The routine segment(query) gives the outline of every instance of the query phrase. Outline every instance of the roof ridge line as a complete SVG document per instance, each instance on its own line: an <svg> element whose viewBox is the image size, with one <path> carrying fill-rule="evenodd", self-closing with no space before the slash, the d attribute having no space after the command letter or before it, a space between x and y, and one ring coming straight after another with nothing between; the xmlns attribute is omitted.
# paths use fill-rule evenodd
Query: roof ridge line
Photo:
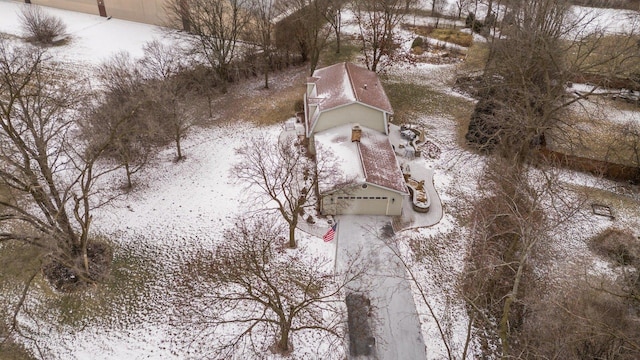
<svg viewBox="0 0 640 360"><path fill-rule="evenodd" d="M349 69L348 65L349 63L348 62L344 62L345 68L351 87L352 92L356 101L360 102L360 100L357 94L354 83L353 82L353 78Z"/></svg>
<svg viewBox="0 0 640 360"><path fill-rule="evenodd" d="M362 145L361 146L361 141L357 141L356 143L361 166L364 176L365 183L366 182L368 182L368 176L366 168L365 163L362 152L360 148Z"/></svg>

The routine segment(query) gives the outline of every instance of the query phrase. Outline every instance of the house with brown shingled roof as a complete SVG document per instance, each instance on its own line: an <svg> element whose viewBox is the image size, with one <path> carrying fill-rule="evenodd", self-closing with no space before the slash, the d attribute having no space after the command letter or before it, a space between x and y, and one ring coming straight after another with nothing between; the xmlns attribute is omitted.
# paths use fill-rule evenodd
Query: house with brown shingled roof
<svg viewBox="0 0 640 360"><path fill-rule="evenodd" d="M308 80L305 96L305 134L309 142L309 150L317 156L318 163L329 164L333 175L319 180L320 210L324 214L401 215L403 201L408 201L408 191L393 148L388 137L388 125L393 114L393 110L377 75L373 72L350 63L341 63L316 70Z"/></svg>
<svg viewBox="0 0 640 360"><path fill-rule="evenodd" d="M310 149L313 153L313 144L314 134L346 122L355 123L388 135L388 125L393 114L393 110L386 94L375 72L366 69L347 62L344 62L316 70L307 82L307 90L304 97L306 135L310 141Z"/></svg>

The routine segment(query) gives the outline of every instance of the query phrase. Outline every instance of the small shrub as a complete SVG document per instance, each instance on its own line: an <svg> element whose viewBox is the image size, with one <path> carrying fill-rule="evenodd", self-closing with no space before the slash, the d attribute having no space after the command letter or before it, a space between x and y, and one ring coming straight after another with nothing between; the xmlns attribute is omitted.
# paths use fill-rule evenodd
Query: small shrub
<svg viewBox="0 0 640 360"><path fill-rule="evenodd" d="M473 13L469 13L465 20L465 27L467 28L471 28L473 32L477 33L481 33L483 29L485 24L482 22L478 20L476 20L475 16Z"/></svg>
<svg viewBox="0 0 640 360"><path fill-rule="evenodd" d="M595 252L606 257L620 265L630 265L637 264L640 260L640 245L634 235L628 231L625 231L617 229L607 229L592 239L590 245Z"/></svg>
<svg viewBox="0 0 640 360"><path fill-rule="evenodd" d="M417 46L412 48L412 52L416 55L422 55L424 52L423 48L419 46Z"/></svg>
<svg viewBox="0 0 640 360"><path fill-rule="evenodd" d="M294 104L294 111L296 112L300 112L304 111L304 100L302 99L297 99Z"/></svg>
<svg viewBox="0 0 640 360"><path fill-rule="evenodd" d="M551 358L572 360L591 359L637 359L640 352L635 345L639 335L639 329L635 322L635 317L622 297L614 295L619 291L612 283L603 283L602 279L592 278L590 283L602 283L604 288L598 290L580 282L580 277L576 276L573 282L558 289L547 299L530 304L530 315L524 330L520 335L522 344L526 344L531 355L521 358Z"/></svg>
<svg viewBox="0 0 640 360"><path fill-rule="evenodd" d="M475 16L473 13L469 13L465 19L465 27L467 28L471 28L473 25L475 21Z"/></svg>
<svg viewBox="0 0 640 360"><path fill-rule="evenodd" d="M411 46L412 49L414 49L417 47L423 47L424 41L424 39L423 38L418 36L418 37L415 38Z"/></svg>
<svg viewBox="0 0 640 360"><path fill-rule="evenodd" d="M463 33L456 29L434 29L430 36L437 39L447 42L456 44L465 47L470 47L473 42L473 38L471 34Z"/></svg>
<svg viewBox="0 0 640 360"><path fill-rule="evenodd" d="M482 22L478 21L474 21L471 27L473 32L480 34L483 31L484 25Z"/></svg>
<svg viewBox="0 0 640 360"><path fill-rule="evenodd" d="M56 38L62 35L66 32L66 24L58 17L46 13L40 6L32 5L24 5L20 11L19 18L22 28L29 40L45 44L53 44Z"/></svg>

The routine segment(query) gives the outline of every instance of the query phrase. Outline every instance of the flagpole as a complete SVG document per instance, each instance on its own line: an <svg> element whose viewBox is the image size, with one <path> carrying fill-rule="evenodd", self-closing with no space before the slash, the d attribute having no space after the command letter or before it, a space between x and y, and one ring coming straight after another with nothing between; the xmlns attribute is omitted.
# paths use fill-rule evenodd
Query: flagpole
<svg viewBox="0 0 640 360"><path fill-rule="evenodd" d="M334 276L336 275L337 269L338 244L339 238L337 235L339 230L338 229L339 225L336 219L336 226L335 243L335 247L334 266Z"/></svg>

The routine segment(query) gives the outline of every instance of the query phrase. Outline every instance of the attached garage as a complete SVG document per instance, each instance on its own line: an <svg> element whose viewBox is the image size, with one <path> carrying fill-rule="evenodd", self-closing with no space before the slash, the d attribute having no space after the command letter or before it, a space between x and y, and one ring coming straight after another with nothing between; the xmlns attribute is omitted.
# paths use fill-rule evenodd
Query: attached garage
<svg viewBox="0 0 640 360"><path fill-rule="evenodd" d="M356 192L351 189L343 189L334 193L326 194L322 197L321 204L321 213L336 215L345 214L378 215L399 215L402 207L402 203L406 195L400 192L382 188L371 184L364 184L365 188L360 187Z"/></svg>
<svg viewBox="0 0 640 360"><path fill-rule="evenodd" d="M370 129L353 124L346 124L317 133L316 138L317 160L325 167L331 169L331 176L319 179L320 209L323 214L337 215L342 214L377 215L388 215L395 216L401 214L403 201L408 197L408 192L393 150L386 135Z"/></svg>

